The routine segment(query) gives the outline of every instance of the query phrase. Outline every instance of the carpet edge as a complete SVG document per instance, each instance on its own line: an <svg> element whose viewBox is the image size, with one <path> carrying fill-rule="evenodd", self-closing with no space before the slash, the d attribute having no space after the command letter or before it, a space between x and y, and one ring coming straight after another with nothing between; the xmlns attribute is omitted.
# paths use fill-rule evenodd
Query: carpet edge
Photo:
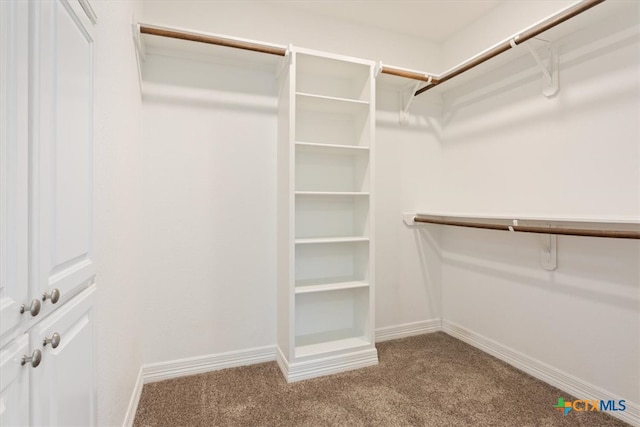
<svg viewBox="0 0 640 427"><path fill-rule="evenodd" d="M600 400L618 400L622 398L614 394L574 376L499 343L454 323L442 319L442 330L449 335L483 351L550 385L581 399ZM634 426L640 426L640 404L626 400L627 411L621 412L606 412L610 415Z"/></svg>
<svg viewBox="0 0 640 427"><path fill-rule="evenodd" d="M223 369L248 365L272 361L276 361L276 345L257 347L249 349L207 355L142 365L144 384L190 375L193 375Z"/></svg>
<svg viewBox="0 0 640 427"><path fill-rule="evenodd" d="M442 330L442 320L439 318L420 321L385 327L375 329L375 343L430 333L438 332Z"/></svg>

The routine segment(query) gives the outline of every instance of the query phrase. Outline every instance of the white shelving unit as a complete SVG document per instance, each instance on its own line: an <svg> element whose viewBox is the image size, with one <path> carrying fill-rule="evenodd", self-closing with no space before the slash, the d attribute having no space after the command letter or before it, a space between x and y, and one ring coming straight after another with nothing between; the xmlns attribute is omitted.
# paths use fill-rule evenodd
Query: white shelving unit
<svg viewBox="0 0 640 427"><path fill-rule="evenodd" d="M287 65L280 78L278 164L278 363L289 382L372 365L378 363L374 340L374 276L373 195L372 190L374 143L375 86L373 62L295 48L290 51Z"/></svg>

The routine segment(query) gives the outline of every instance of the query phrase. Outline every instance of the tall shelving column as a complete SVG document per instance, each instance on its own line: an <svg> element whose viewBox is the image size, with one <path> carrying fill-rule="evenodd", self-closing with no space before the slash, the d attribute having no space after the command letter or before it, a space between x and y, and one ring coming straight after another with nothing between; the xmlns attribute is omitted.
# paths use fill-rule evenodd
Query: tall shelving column
<svg viewBox="0 0 640 427"><path fill-rule="evenodd" d="M278 364L289 382L377 364L378 360L374 340L374 243L373 186L375 107L374 62L301 49L290 49L287 66L280 77L278 164Z"/></svg>

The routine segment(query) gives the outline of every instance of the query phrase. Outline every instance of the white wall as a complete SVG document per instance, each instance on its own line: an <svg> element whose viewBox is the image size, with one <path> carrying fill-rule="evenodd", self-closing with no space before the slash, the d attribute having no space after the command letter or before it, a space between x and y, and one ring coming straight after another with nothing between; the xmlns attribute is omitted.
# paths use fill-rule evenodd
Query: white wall
<svg viewBox="0 0 640 427"><path fill-rule="evenodd" d="M138 169L142 160L140 148L141 130L140 100L134 51L130 32L132 5L128 2L92 2L99 20L96 26L94 60L94 177L94 246L97 269L97 296L95 305L98 425L121 425L142 361L142 330L139 325L146 292L141 286L143 282L139 261L142 256L139 228L140 220L139 176Z"/></svg>
<svg viewBox="0 0 640 427"><path fill-rule="evenodd" d="M442 45L442 68L436 71L442 72L457 65L496 44L503 41L538 22L543 20L563 9L577 2L573 0L555 0L551 1L529 0L505 1L504 2L479 19L447 39Z"/></svg>
<svg viewBox="0 0 640 427"><path fill-rule="evenodd" d="M141 167L144 256L139 259L144 268L144 286L148 300L143 309L145 364L275 344L276 248L276 90L274 74L262 71L149 55L144 67L143 137L144 162ZM378 92L380 113L377 134L378 161L376 175L377 301L376 324L377 328L440 318L439 272L436 235L416 235L402 225L400 212L416 209L428 195L418 190L426 183L435 192L437 171L432 167L422 167L435 159L432 152L439 148L425 120L406 127L398 124L397 93L383 90ZM293 10L274 9L272 5L249 2L148 2L139 19L143 22L185 27L255 39L377 59L403 67L432 67L439 62L439 51L433 44L367 27L356 27ZM423 55L415 55L409 46L419 47Z"/></svg>
<svg viewBox="0 0 640 427"><path fill-rule="evenodd" d="M441 288L440 229L433 228L410 229L403 224L401 213L419 210L438 203L441 188L440 145L438 137L438 122L440 114L440 106L425 98L415 99L410 111L408 122L399 123L400 106L398 92L379 88L377 92L376 153L376 328L384 328L428 320L439 319L441 315Z"/></svg>
<svg viewBox="0 0 640 427"><path fill-rule="evenodd" d="M540 79L527 56L490 75L484 75L446 95L442 134L443 210L468 213L640 219L640 103L640 54L638 32L638 3L627 3L627 11L568 38L560 46L560 92L549 100L541 95ZM558 238L558 269L552 272L544 271L538 262L541 246L536 236L450 228L443 229L442 257L443 315L445 321L462 327L635 404L640 403L640 244L636 241L571 237ZM472 28L465 38L483 37Z"/></svg>
<svg viewBox="0 0 640 427"><path fill-rule="evenodd" d="M144 67L145 79L143 110L144 138L140 141L145 159L139 166L143 191L141 212L145 220L140 229L145 245L144 254L139 260L144 270L143 286L147 294L147 303L142 307L144 336L144 363L152 363L275 344L275 281L276 167L275 142L277 133L275 79L270 73L149 55Z"/></svg>
<svg viewBox="0 0 640 427"><path fill-rule="evenodd" d="M391 32L368 26L360 25L316 15L290 8L277 6L270 2L246 1L211 1L207 2L188 0L184 1L164 1L144 2L144 8L138 20L145 23L180 27L284 45L292 44L298 47L319 50L383 62L390 65L421 70L437 70L441 68L441 52L438 44L413 36Z"/></svg>

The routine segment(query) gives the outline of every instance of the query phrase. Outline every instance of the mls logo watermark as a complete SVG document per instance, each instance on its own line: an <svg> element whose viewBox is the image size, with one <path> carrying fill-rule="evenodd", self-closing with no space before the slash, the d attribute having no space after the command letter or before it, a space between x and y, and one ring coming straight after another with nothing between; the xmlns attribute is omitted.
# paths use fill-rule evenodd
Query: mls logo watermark
<svg viewBox="0 0 640 427"><path fill-rule="evenodd" d="M553 407L560 412L565 416L572 410L577 412L624 411L626 410L625 400L582 400L566 401L561 396Z"/></svg>

